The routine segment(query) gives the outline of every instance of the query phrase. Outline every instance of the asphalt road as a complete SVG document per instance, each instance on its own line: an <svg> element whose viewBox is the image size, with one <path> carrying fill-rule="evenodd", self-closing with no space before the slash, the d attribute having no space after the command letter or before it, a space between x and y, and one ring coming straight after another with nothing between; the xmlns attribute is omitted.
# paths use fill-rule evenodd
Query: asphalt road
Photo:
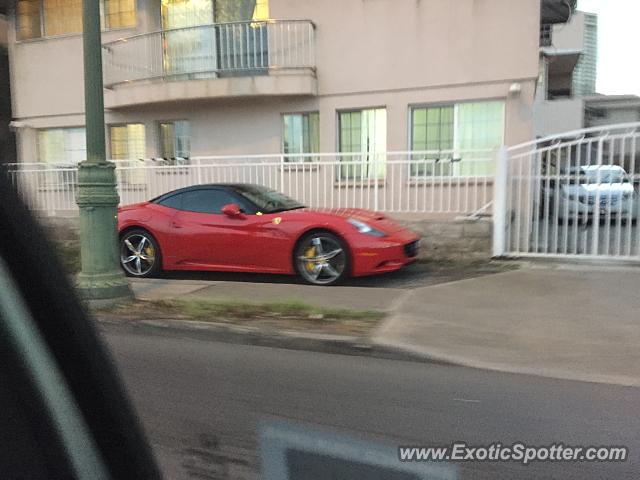
<svg viewBox="0 0 640 480"><path fill-rule="evenodd" d="M256 429L259 421L273 416L311 423L360 438L381 441L391 445L440 445L462 440L470 444L510 443L520 441L534 445L548 445L556 441L568 445L623 445L631 448L631 460L624 463L537 463L525 467L511 463L464 463L459 466L459 479L640 479L640 389L496 373L458 367L294 351L220 343L152 332L109 329L105 334L167 478L175 479L258 479L259 463L256 450Z"/></svg>

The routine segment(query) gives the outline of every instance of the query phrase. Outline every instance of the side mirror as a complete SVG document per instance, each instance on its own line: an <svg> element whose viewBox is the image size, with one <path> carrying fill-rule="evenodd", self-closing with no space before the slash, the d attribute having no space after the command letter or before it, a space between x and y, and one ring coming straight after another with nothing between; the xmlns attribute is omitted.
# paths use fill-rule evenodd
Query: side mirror
<svg viewBox="0 0 640 480"><path fill-rule="evenodd" d="M239 218L243 216L239 206L236 204L232 203L223 206L221 212L222 210L222 213L230 217L235 218Z"/></svg>

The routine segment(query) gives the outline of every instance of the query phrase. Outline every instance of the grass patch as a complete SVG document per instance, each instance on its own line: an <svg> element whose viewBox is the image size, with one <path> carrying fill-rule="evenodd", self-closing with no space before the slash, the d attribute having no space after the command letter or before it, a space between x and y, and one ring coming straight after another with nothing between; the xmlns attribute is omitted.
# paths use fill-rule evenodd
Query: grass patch
<svg viewBox="0 0 640 480"><path fill-rule="evenodd" d="M191 298L187 300L138 301L93 310L98 316L125 318L136 320L157 320L161 319L205 321L215 323L233 324L272 330L295 330L307 332L352 335L364 335L371 331L385 316L385 312L328 308L312 306L297 300L257 303L227 300L216 301Z"/></svg>
<svg viewBox="0 0 640 480"><path fill-rule="evenodd" d="M171 300L151 302L144 302L166 311L184 315L196 319L203 320L222 317L240 319L246 319L260 317L287 317L311 319L338 320L361 320L365 319L378 320L384 316L383 312L340 309L317 307L309 305L297 300L260 303L253 303L229 300L217 301L192 299L188 300Z"/></svg>

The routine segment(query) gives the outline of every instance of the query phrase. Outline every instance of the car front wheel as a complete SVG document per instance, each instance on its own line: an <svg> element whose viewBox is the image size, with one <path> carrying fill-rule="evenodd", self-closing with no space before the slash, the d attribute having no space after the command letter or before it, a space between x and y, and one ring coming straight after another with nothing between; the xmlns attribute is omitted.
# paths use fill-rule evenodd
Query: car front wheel
<svg viewBox="0 0 640 480"><path fill-rule="evenodd" d="M348 270L348 252L342 240L335 235L328 232L315 232L301 239L296 248L295 255L295 263L298 274L308 283L316 285L330 285L338 283L346 277Z"/></svg>

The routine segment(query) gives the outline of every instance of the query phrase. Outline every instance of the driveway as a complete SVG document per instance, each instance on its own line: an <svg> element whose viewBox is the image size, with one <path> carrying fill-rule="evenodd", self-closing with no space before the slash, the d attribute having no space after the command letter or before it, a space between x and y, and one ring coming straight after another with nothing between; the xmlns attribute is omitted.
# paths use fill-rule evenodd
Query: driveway
<svg viewBox="0 0 640 480"><path fill-rule="evenodd" d="M374 339L376 343L417 352L432 358L469 366L512 372L640 386L640 267L557 266L536 267L416 289L407 294L392 317L380 328Z"/></svg>

